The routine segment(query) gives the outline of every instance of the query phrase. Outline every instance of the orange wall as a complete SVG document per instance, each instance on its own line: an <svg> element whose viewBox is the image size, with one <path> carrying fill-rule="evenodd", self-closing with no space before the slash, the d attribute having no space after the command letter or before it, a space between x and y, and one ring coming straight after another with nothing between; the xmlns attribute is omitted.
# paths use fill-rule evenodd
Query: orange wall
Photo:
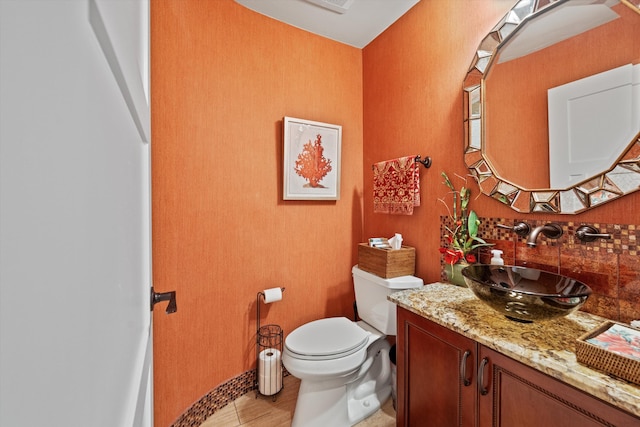
<svg viewBox="0 0 640 427"><path fill-rule="evenodd" d="M397 23L363 49L364 93L364 236L392 236L396 231L403 234L405 244L416 247L416 273L428 283L440 280L440 257L438 250L440 239L440 215L446 214L446 208L437 199L446 197L447 189L442 183L440 173L445 170L459 189L461 182L453 174L466 175L463 159L462 83L479 42L514 4L514 0L472 1L429 0L419 2ZM421 168L421 206L415 210L413 216L398 216L372 213L372 183L370 165L378 161L410 154L419 154L432 157L433 163L430 169ZM490 209L501 208L497 205L487 204ZM472 206L477 207L476 200L472 200Z"/></svg>
<svg viewBox="0 0 640 427"><path fill-rule="evenodd" d="M416 247L416 273L428 283L440 280L441 262L438 250L440 243L440 215L447 215L446 207L437 200L445 197L448 190L442 183L440 173L468 175L463 160L463 129L462 84L478 44L482 39L514 4L515 0L471 1L430 0L420 2L394 25L363 49L364 111L364 237L377 236L391 236L395 232L403 233L405 244ZM370 166L374 162L414 153L433 157L433 165L429 170L421 169L422 206L416 209L413 216L399 216L374 214L372 210L372 184ZM513 219L560 221L573 221L577 224L609 223L638 224L637 207L640 203L640 191L579 215L520 214L484 195L477 197L479 190L470 178L468 182L472 192L470 206L482 217ZM454 183L458 188L462 181L454 177Z"/></svg>
<svg viewBox="0 0 640 427"><path fill-rule="evenodd" d="M191 404L218 385L255 367L256 292L279 285L286 287L283 301L263 307L261 324L277 323L287 332L308 321L322 317L352 314L351 266L356 262L356 246L362 237L362 69L361 50L325 39L277 22L249 10L230 0L151 0L152 55L153 259L154 284L157 291L177 290L178 313L167 316L160 309L154 313L155 395L156 426L167 426ZM343 125L341 199L336 202L282 201L282 116L289 116Z"/></svg>

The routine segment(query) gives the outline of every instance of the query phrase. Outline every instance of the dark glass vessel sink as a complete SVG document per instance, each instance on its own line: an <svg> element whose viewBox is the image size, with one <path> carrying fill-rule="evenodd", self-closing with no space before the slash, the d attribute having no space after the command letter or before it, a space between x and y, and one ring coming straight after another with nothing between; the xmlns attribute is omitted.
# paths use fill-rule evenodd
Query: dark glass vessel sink
<svg viewBox="0 0 640 427"><path fill-rule="evenodd" d="M468 286L479 299L509 319L524 322L545 321L564 316L580 308L586 301L592 291L587 285L575 279L545 271L525 267L475 264L463 269L462 273Z"/></svg>

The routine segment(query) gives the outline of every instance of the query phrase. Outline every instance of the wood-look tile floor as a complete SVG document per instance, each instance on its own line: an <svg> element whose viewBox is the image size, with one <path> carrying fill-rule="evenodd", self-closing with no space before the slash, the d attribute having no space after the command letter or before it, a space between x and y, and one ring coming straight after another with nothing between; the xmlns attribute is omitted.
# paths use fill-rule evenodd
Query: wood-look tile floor
<svg viewBox="0 0 640 427"><path fill-rule="evenodd" d="M291 375L283 378L283 388L274 402L271 397L258 396L252 391L240 397L217 412L207 419L200 427L234 427L238 426L255 427L290 427L295 407L300 381ZM359 427L394 427L396 423L396 415L391 398L373 415L355 426Z"/></svg>

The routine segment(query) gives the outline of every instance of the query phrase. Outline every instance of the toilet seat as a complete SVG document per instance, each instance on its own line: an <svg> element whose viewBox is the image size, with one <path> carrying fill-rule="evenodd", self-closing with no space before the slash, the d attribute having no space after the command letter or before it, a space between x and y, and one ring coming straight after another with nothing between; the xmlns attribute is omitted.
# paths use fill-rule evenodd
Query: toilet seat
<svg viewBox="0 0 640 427"><path fill-rule="evenodd" d="M369 342L370 333L345 317L337 317L316 320L301 326L288 335L285 341L285 346L292 357L305 360L327 360L345 357L355 353L367 346Z"/></svg>

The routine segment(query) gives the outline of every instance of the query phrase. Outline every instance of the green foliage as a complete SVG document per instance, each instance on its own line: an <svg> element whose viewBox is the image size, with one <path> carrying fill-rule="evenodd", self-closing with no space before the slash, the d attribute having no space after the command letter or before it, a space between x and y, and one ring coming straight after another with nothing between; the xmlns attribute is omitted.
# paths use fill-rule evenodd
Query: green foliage
<svg viewBox="0 0 640 427"><path fill-rule="evenodd" d="M441 174L444 179L443 184L447 186L451 191L453 201L451 207L442 199L439 200L447 207L453 228L445 226L446 230L450 233L446 237L448 241L448 245L440 248L440 252L444 254L445 262L450 264L454 264L462 260L469 262L476 262L476 256L472 253L477 247L492 246L477 235L479 229L480 221L475 211L469 211L469 204L471 193L467 187L463 186L457 191L446 173L442 172Z"/></svg>

